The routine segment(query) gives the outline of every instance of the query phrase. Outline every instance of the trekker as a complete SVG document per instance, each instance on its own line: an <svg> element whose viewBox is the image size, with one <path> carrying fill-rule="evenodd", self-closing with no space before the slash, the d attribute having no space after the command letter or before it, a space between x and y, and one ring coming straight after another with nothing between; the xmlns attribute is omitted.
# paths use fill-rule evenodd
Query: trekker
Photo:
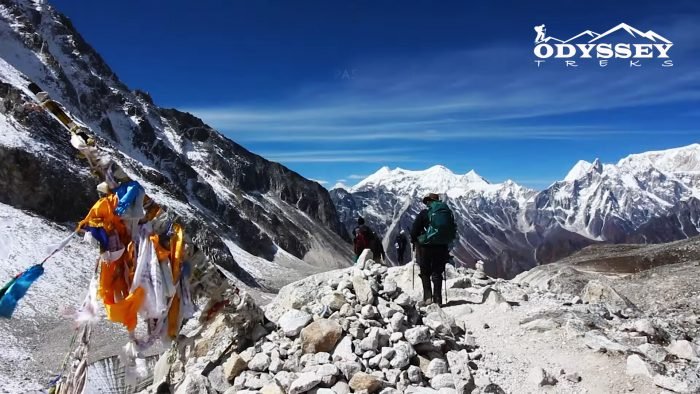
<svg viewBox="0 0 700 394"><path fill-rule="evenodd" d="M384 252L381 241L369 227L365 223L364 218L359 217L357 221L357 226L353 231L353 242L355 257L355 262L365 249L370 249L373 254L373 259L377 262L384 256Z"/></svg>
<svg viewBox="0 0 700 394"><path fill-rule="evenodd" d="M404 261L404 256L406 248L408 241L405 234L405 232L402 228L401 230L395 239L394 245L396 249L398 262L397 266L398 265L403 265Z"/></svg>
<svg viewBox="0 0 700 394"><path fill-rule="evenodd" d="M446 203L442 202L437 194L431 193L421 200L428 207L419 213L414 222L411 231L411 240L416 251L416 260L420 268L420 276L423 288L423 304L427 305L431 303L442 304L442 283L445 267L450 258L449 245L456 237L456 226L453 214Z"/></svg>

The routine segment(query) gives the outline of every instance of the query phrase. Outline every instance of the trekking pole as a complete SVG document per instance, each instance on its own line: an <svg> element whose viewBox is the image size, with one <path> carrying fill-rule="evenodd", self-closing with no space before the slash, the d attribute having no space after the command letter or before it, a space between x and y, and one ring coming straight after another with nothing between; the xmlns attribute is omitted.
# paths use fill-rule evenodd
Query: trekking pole
<svg viewBox="0 0 700 394"><path fill-rule="evenodd" d="M416 260L415 245L413 249L412 247L413 260L412 273L412 289L415 290L415 270Z"/></svg>
<svg viewBox="0 0 700 394"><path fill-rule="evenodd" d="M446 276L446 272L447 271L443 272L444 284L445 300L445 304L449 303L448 302L447 287Z"/></svg>

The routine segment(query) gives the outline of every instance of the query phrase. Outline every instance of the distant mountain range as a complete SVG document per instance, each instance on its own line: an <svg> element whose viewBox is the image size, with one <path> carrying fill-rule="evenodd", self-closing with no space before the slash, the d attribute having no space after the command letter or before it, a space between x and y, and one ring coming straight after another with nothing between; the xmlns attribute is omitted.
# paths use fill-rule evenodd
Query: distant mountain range
<svg viewBox="0 0 700 394"><path fill-rule="evenodd" d="M434 192L444 195L457 216L460 238L452 251L458 263L472 266L478 259L485 260L489 273L505 277L511 277L536 265L551 262L593 243L656 243L682 239L700 234L700 143L675 149L631 155L614 164L579 161L562 181L555 182L543 191L537 191L523 187L511 181L495 184L490 183L473 171L463 175L456 175L441 165L422 171L383 168L349 189L339 188L330 191L340 220L351 231L358 216L362 216L383 236L390 256L394 257L390 242L401 228L410 228L415 216L423 207L420 200L425 193Z"/></svg>
<svg viewBox="0 0 700 394"><path fill-rule="evenodd" d="M582 32L566 40L562 40L555 37L546 37L543 42L548 42L552 41L560 43L574 43L578 42L595 43L608 42L605 38L610 38L612 35L621 33L636 39L642 38L654 42L671 44L671 41L651 30L643 32L625 23L621 23L616 26L608 30L601 34L588 30Z"/></svg>

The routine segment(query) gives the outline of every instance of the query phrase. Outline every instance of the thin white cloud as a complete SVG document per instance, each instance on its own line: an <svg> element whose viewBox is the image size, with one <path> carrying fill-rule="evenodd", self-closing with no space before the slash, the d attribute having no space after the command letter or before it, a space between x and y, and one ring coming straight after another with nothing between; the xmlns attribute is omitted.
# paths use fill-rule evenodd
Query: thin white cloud
<svg viewBox="0 0 700 394"><path fill-rule="evenodd" d="M324 185L328 184L328 181L324 180L314 179L310 179L310 180L318 183L322 185Z"/></svg>
<svg viewBox="0 0 700 394"><path fill-rule="evenodd" d="M599 138L619 134L645 134L644 124L621 127L592 126L585 124L571 125L555 126L546 117L671 103L700 101L700 71L696 66L697 37L700 33L697 23L680 19L666 27L655 24L654 29L674 38L672 57L679 66L666 69L650 61L638 70L622 66L603 69L594 64L583 64L576 70L568 69L560 62L552 61L539 68L534 65L530 49L526 44L515 46L493 45L487 48L443 53L418 59L385 58L366 61L362 68L363 72L346 85L320 83L303 87L296 96L286 98L288 102L256 107L221 106L189 110L237 140L260 142L317 141L333 143L393 140L400 141L430 141L484 139L566 139ZM538 124L527 127L514 127L511 121L525 119Z"/></svg>
<svg viewBox="0 0 700 394"><path fill-rule="evenodd" d="M366 175L352 174L347 177L350 179L356 180L359 179L364 179L368 177L368 175Z"/></svg>

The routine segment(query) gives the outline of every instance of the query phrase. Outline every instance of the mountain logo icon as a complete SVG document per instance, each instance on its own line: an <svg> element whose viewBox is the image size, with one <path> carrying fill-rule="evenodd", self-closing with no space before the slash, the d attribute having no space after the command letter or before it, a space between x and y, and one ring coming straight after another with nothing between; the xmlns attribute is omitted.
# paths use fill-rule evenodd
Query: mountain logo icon
<svg viewBox="0 0 700 394"><path fill-rule="evenodd" d="M583 42L591 43L600 42L605 42L604 39L618 32L626 32L630 37L638 39L643 38L655 43L661 43L672 44L671 41L651 30L643 32L625 23L620 24L601 34L594 32L590 30L586 30L568 39L564 40L558 38L546 36L546 28L544 24L533 27L537 34L535 41L536 44L551 41L560 43Z"/></svg>
<svg viewBox="0 0 700 394"><path fill-rule="evenodd" d="M590 30L585 30L569 38L565 39L547 35L546 24L535 25L534 55L541 60L536 60L538 66L547 58L567 59L567 66L576 67L575 59L602 59L600 63L603 67L608 65L608 59L631 59L631 67L641 65L637 60L648 59L662 59L662 66L667 67L673 66L669 56L669 51L673 45L672 41L652 30L643 31L625 23L621 23L601 33Z"/></svg>

